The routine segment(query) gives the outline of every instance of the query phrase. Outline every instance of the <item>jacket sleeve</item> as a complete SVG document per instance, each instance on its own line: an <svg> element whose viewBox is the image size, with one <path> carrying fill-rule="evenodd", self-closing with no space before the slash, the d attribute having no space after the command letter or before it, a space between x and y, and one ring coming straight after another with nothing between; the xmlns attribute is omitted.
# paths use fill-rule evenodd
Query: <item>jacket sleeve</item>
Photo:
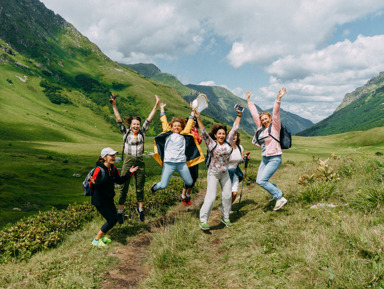
<svg viewBox="0 0 384 289"><path fill-rule="evenodd" d="M231 144L232 144L234 137L239 127L239 123L238 125L235 121L231 130L228 134L226 138L227 142Z"/></svg>
<svg viewBox="0 0 384 289"><path fill-rule="evenodd" d="M247 104L252 116L255 123L258 129L262 126L259 116L259 114L256 107L252 102L248 102L248 104Z"/></svg>
<svg viewBox="0 0 384 289"><path fill-rule="evenodd" d="M101 184L103 180L103 173L102 173L100 168L98 167L96 167L92 176L92 180L93 179L95 180L95 184L90 183L90 185L93 189L98 188Z"/></svg>
<svg viewBox="0 0 384 289"><path fill-rule="evenodd" d="M190 134L192 128L193 122L194 121L193 118L190 117L188 120L188 121L184 129L181 133L181 134L186 135L186 134Z"/></svg>
<svg viewBox="0 0 384 289"><path fill-rule="evenodd" d="M167 122L167 118L165 113L161 113L160 116L160 118L162 126L163 132L166 132L170 130L168 120Z"/></svg>
<svg viewBox="0 0 384 289"><path fill-rule="evenodd" d="M114 182L118 184L122 184L126 182L126 181L134 174L129 171L123 176L120 176L120 174L117 168L114 165L113 174L114 178Z"/></svg>
<svg viewBox="0 0 384 289"><path fill-rule="evenodd" d="M212 150L215 146L216 145L216 141L213 140L206 131L204 128L202 131L201 129L202 137L209 151L213 151Z"/></svg>
<svg viewBox="0 0 384 289"><path fill-rule="evenodd" d="M277 130L275 131L280 131L281 127L280 116L280 107L281 101L276 100L273 108L272 123L273 127Z"/></svg>

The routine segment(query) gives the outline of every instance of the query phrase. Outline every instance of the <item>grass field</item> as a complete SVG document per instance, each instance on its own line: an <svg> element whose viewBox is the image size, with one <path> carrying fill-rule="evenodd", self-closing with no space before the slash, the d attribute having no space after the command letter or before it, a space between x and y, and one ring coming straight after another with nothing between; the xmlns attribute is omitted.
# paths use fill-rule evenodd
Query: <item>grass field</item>
<svg viewBox="0 0 384 289"><path fill-rule="evenodd" d="M213 227L210 234L202 233L199 227L198 210L182 215L156 235L150 246L150 256L147 261L152 269L147 279L141 284L142 288L384 288L384 266L381 252L384 248L384 215L382 209L384 202L383 178L384 174L384 159L378 152L384 153L383 127L371 131L322 137L293 137L293 148L284 151L283 164L273 178L288 199L288 205L278 212L272 211L274 203L269 201L269 195L254 183L259 162L261 158L259 149L251 145L247 135L242 138L245 150L251 152L251 159L239 214L231 215L234 226L231 230L220 225L220 216L218 212L219 196L209 223ZM82 194L80 183L103 147L109 146L121 151L120 135L115 132L116 141L92 142L91 138L85 143L38 141L31 142L15 141L1 141L0 145L5 161L1 169L1 224L15 221L21 217L34 214L39 210L47 210L52 206L62 208L70 203L88 201ZM98 288L103 279L103 272L117 265L118 260L113 257L103 258L95 248L90 248L89 240L103 221L98 218L81 230L68 236L58 248L44 251L21 263L16 261L2 266L0 288L56 288ZM116 227L111 234L118 240L113 246L123 246L145 227L134 218L122 226ZM153 137L147 137L146 142L148 176L152 179L160 178L161 168L150 155L153 145ZM332 171L340 177L326 181L318 169L320 160L327 159ZM327 206L310 209L318 203L338 206L333 208ZM303 177L308 182L300 186L299 177ZM74 172L81 174L81 178L73 177ZM368 137L370 145L366 145Z"/></svg>

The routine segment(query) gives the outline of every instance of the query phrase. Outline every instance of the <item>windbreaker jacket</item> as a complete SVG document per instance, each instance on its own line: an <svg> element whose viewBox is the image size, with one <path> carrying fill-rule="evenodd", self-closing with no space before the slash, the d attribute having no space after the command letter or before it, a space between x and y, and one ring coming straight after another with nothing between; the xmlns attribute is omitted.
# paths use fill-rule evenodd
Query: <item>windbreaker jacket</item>
<svg viewBox="0 0 384 289"><path fill-rule="evenodd" d="M281 130L280 113L279 115L281 101L276 100L274 104L273 111L271 127L271 135L280 141L280 128ZM266 128L264 132L267 137L263 140L265 140L266 152L266 156L270 156L281 155L282 153L281 147L279 142L275 140L269 135L268 128ZM263 128L263 126L260 120L258 112L256 106L252 102L248 102L248 107L250 111L255 123L257 127L256 133ZM252 141L253 144L260 146L256 141L255 136Z"/></svg>
<svg viewBox="0 0 384 289"><path fill-rule="evenodd" d="M185 137L186 145L185 149L186 161L188 167L192 167L202 162L204 162L205 158L198 142L194 136L190 133L193 123L193 118L189 118L185 128L179 133ZM164 150L167 137L172 134L171 127L167 120L165 113L162 113L160 119L162 124L163 132L156 137L154 141L154 153L153 158L163 167L164 154Z"/></svg>
<svg viewBox="0 0 384 289"><path fill-rule="evenodd" d="M101 162L97 162L96 165L97 166L92 177L95 181L95 185L90 183L91 189L92 187L91 203L96 206L103 206L103 205L114 201L115 192L114 187L114 183L121 184L125 183L133 174L128 171L125 176L120 176L118 169L114 165L109 169ZM101 170L100 172L100 166L104 171L104 178Z"/></svg>

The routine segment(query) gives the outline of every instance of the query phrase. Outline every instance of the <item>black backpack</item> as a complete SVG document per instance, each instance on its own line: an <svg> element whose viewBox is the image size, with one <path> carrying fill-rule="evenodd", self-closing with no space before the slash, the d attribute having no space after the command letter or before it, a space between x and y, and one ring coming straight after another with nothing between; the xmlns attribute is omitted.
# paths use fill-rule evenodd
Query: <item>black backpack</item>
<svg viewBox="0 0 384 289"><path fill-rule="evenodd" d="M291 134L283 124L281 124L280 135L280 141L274 137L271 133L272 124L271 124L268 129L268 132L271 137L278 142L279 142L282 149L289 149L292 145L292 139ZM261 145L259 141L265 138L259 138L259 136L262 131L263 130L258 130L255 135L256 142L260 145Z"/></svg>
<svg viewBox="0 0 384 289"><path fill-rule="evenodd" d="M208 168L210 164L211 160L211 156L213 151L217 146L217 140L216 143L212 150L210 152L208 148L207 149L207 154L205 158L205 166ZM227 140L224 140L224 142L228 144L231 148L233 150L232 146L231 145Z"/></svg>

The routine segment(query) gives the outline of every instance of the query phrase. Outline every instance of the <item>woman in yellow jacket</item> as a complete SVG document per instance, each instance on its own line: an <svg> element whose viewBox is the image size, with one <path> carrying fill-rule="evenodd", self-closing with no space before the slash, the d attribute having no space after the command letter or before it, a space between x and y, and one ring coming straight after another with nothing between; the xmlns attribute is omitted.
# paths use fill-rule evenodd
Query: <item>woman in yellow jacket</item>
<svg viewBox="0 0 384 289"><path fill-rule="evenodd" d="M169 124L167 121L165 110L166 104L160 104L161 112L160 117L162 124L163 132L155 138L154 154L153 157L162 167L162 174L161 181L153 185L151 189L153 193L158 190L165 189L168 185L171 176L176 170L183 179L187 187L193 185L193 180L189 171L188 167L196 165L204 161L205 159L201 149L196 139L190 133L194 119L194 112L192 111L187 123L181 118L175 116Z"/></svg>

